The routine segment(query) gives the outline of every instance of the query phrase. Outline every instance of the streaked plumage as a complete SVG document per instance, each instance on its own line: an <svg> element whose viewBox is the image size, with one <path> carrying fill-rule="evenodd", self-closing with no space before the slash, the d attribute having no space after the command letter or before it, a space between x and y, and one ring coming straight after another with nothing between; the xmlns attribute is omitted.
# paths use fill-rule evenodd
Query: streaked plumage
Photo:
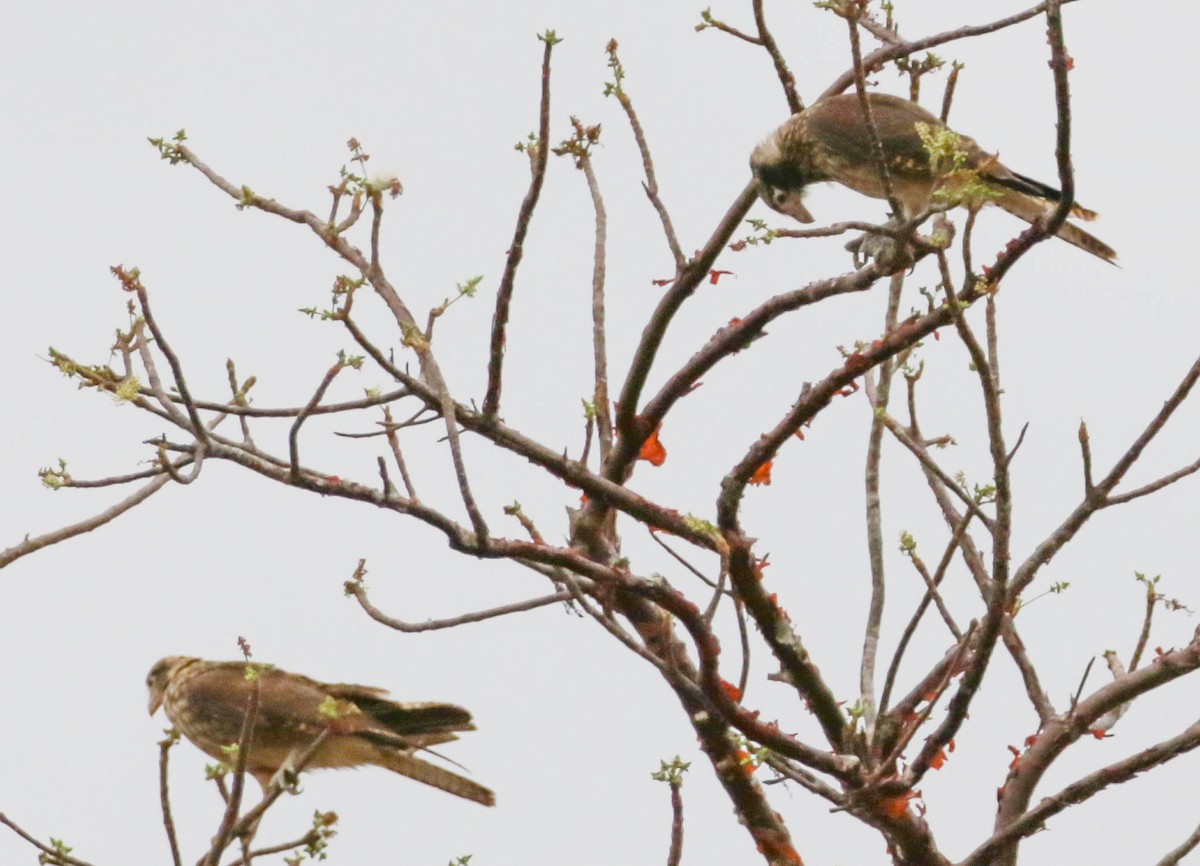
<svg viewBox="0 0 1200 866"><path fill-rule="evenodd" d="M802 222L814 221L801 199L807 185L832 180L873 198L887 198L872 153L872 140L856 93L829 96L790 118L756 148L751 157L751 168L760 186L760 196L767 205ZM926 124L928 131L935 133L948 129L940 120L908 99L872 92L869 97L872 114L886 158L893 189L906 219L926 211L937 189L953 182L948 174L935 174L927 147L916 124ZM995 196L989 202L1030 223L1051 214L1061 197L1059 190L1007 169L996 156L981 149L972 138L957 134L958 146L966 156L963 167L973 171ZM1116 251L1073 224L1065 223L1057 231L1057 236L1111 263L1116 261ZM1085 220L1095 219L1096 213L1075 205L1070 216Z"/></svg>
<svg viewBox="0 0 1200 866"><path fill-rule="evenodd" d="M456 705L430 702L402 703L388 699L384 690L358 685L320 683L303 676L268 667L262 670L258 709L247 759L247 770L265 790L280 768L288 768L326 727L332 730L306 769L379 766L484 805L494 805L494 792L466 778L415 756L417 751L458 738L455 732L475 729L469 712ZM172 724L199 749L218 760L227 760L220 747L238 743L253 685L246 677L247 662L218 662L174 656L157 661L146 678L151 716L161 705Z"/></svg>

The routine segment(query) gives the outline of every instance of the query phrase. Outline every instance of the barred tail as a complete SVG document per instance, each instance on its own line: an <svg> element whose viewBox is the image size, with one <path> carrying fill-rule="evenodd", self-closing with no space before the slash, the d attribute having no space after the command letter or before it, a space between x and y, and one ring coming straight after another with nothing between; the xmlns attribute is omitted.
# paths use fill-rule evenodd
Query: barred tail
<svg viewBox="0 0 1200 866"><path fill-rule="evenodd" d="M376 760L377 765L454 795L488 806L495 805L495 795L491 790L456 773L402 752L380 750Z"/></svg>
<svg viewBox="0 0 1200 866"><path fill-rule="evenodd" d="M1014 191L1026 193L1035 197L1044 199L1049 202L1058 203L1063 198L1060 190L1024 175L1008 170L1006 175L992 175L991 180ZM1092 221L1098 217L1096 212L1083 207L1076 202L1073 205L1069 216L1086 221Z"/></svg>
<svg viewBox="0 0 1200 866"><path fill-rule="evenodd" d="M998 199L993 202L1006 211L1031 224L1040 219L1048 218L1053 212L1053 203L1058 198L1050 199L1041 195L1036 196L1026 191L1007 191ZM1056 236L1114 265L1117 263L1117 254L1112 248L1097 238L1072 223L1065 222L1056 230ZM1088 219L1096 217L1093 212L1077 208L1072 210L1072 215Z"/></svg>

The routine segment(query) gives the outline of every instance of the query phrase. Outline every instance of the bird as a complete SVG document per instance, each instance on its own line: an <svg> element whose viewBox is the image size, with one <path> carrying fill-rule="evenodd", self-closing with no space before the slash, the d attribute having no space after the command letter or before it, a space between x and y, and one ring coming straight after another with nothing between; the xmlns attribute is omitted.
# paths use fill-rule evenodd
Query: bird
<svg viewBox="0 0 1200 866"><path fill-rule="evenodd" d="M240 742L243 723L257 677L259 698L246 757L246 772L256 779L266 796L274 780L294 774L297 760L321 733L329 732L304 769L379 766L463 798L488 806L495 805L495 793L480 784L417 756L429 747L457 739L456 732L475 729L470 712L457 705L434 702L399 702L389 699L385 690L361 685L323 683L267 665L242 661L211 661L185 656L167 656L155 663L146 677L151 717L161 707L174 727L202 752L223 762L229 759L224 747Z"/></svg>
<svg viewBox="0 0 1200 866"><path fill-rule="evenodd" d="M993 203L1030 224L1050 217L1063 195L1058 189L1006 168L995 154L984 151L972 138L950 131L944 123L911 100L872 91L867 96L896 199L907 221L927 211L941 189L951 197L974 179L983 186L983 203ZM791 116L752 151L750 165L762 200L772 209L808 224L814 219L802 200L806 188L813 183L834 181L869 197L887 199L874 154L872 136L857 93L832 95ZM1116 264L1116 251L1075 224L1065 222L1055 231L1058 237L1110 263ZM1075 204L1069 215L1089 222L1098 214Z"/></svg>

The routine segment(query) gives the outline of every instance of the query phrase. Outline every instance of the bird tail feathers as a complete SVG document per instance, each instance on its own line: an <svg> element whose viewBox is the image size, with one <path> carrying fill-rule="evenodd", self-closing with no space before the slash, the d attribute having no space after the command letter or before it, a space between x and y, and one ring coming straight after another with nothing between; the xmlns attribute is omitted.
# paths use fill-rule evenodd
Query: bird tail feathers
<svg viewBox="0 0 1200 866"><path fill-rule="evenodd" d="M1053 203L1061 197L1057 192L1048 187L1055 194L1053 198L1027 189L1018 189L1009 184L1002 184L1010 188L994 203L1006 211L1031 224L1049 218L1053 212ZM1112 264L1116 264L1117 254L1112 248L1097 238L1072 223L1064 222L1055 232L1056 236ZM1072 216L1091 220L1097 215L1093 212L1077 207L1072 210ZM1013 176L1041 187L1038 183L1018 175Z"/></svg>
<svg viewBox="0 0 1200 866"><path fill-rule="evenodd" d="M999 185L1017 192L1021 192L1056 204L1063 198L1060 190L1024 175L1008 170L1006 176L991 176L991 180ZM1097 212L1083 207L1077 203L1073 203L1069 216L1086 221L1091 221L1097 218Z"/></svg>
<svg viewBox="0 0 1200 866"><path fill-rule="evenodd" d="M408 754L392 751L381 751L377 759L378 765L397 773L463 798L488 806L495 805L495 795L491 790L458 774Z"/></svg>

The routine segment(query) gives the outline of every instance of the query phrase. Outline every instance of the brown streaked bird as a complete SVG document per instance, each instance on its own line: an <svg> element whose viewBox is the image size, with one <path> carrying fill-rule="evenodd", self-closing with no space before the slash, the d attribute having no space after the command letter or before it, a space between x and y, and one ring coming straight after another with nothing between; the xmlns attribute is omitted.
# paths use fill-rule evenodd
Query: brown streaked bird
<svg viewBox="0 0 1200 866"><path fill-rule="evenodd" d="M887 198L872 151L872 140L857 93L829 96L793 116L754 149L750 162L763 201L773 209L807 224L814 219L801 200L807 185L831 180L872 198ZM932 202L936 191L952 186L956 171L932 166L926 139L949 132L939 119L908 99L872 92L868 97L896 198L907 220L924 212ZM968 137L951 132L951 140L962 158L961 167L975 174L991 194L988 201L1029 223L1051 216L1062 196L1059 190L1012 171ZM1116 251L1074 224L1064 222L1055 233L1058 237L1110 263L1116 263ZM1097 214L1075 204L1069 215L1091 221Z"/></svg>
<svg viewBox="0 0 1200 866"><path fill-rule="evenodd" d="M318 735L329 727L330 733L305 769L379 766L456 795L491 807L496 802L492 791L469 779L415 756L417 752L458 738L455 732L473 730L470 712L456 705L432 702L401 703L388 699L384 690L358 685L321 683L297 674L255 664L260 671L259 703L247 757L247 770L266 792L276 774L288 771ZM227 760L220 747L238 743L253 684L246 677L247 661L219 662L171 655L154 664L146 678L151 716L162 706L170 722L201 751L218 760Z"/></svg>

